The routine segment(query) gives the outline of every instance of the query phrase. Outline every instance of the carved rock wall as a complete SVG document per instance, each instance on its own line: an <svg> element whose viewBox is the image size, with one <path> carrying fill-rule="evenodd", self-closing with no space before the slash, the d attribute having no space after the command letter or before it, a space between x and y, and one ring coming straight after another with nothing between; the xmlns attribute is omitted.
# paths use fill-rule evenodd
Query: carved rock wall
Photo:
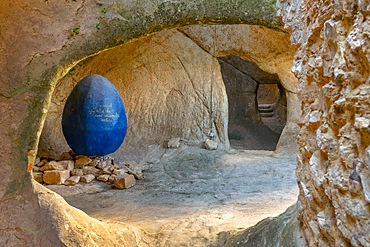
<svg viewBox="0 0 370 247"><path fill-rule="evenodd" d="M298 159L297 176L300 189L299 204L299 219L310 246L370 246L370 99L370 79L369 75L370 47L369 37L370 33L369 11L370 11L369 1L329 0L325 1L303 0L282 0L278 4L283 21L292 32L291 41L300 46L295 56L293 70L299 79L299 97L302 102L303 121L298 139L300 152Z"/></svg>
<svg viewBox="0 0 370 247"><path fill-rule="evenodd" d="M81 64L59 82L53 97L41 139L40 149L46 152L51 152L58 156L69 148L64 139L61 128L61 118L66 99L70 93L74 85L84 77L91 74L99 74L104 76L114 83L124 102L128 117L128 131L122 148L117 151L115 155L124 157L126 152L134 152L137 148L154 144L160 145L167 140L177 137L195 142L201 142L207 139L210 131L211 110L214 112L212 129L218 142L225 147L228 148L227 127L228 106L226 93L217 59L196 45L193 41L177 30L168 30L147 38L142 39L102 53ZM213 100L211 100L211 88Z"/></svg>
<svg viewBox="0 0 370 247"><path fill-rule="evenodd" d="M0 2L0 90L0 136L2 143L0 154L0 213L1 228L0 245L15 246L37 246L41 244L55 246L94 245L117 246L123 245L136 246L136 238L141 234L123 226L103 226L107 229L112 229L111 233L97 235L94 227L100 228L100 224L81 212L66 205L62 199L43 187L33 184L27 168L34 162L40 136L53 91L58 80L66 75L78 62L103 50L117 46L137 38L169 28L175 28L186 25L204 23L218 23L231 24L244 23L265 25L271 27L280 27L275 17L275 0L252 0L234 1L222 0L206 1L202 0L192 1L145 0L135 1L103 1L95 0L58 2L52 1L20 0L16 1L4 0ZM275 63L279 65L292 63L290 58ZM75 222L84 222L83 227ZM133 237L122 236L126 233Z"/></svg>
<svg viewBox="0 0 370 247"><path fill-rule="evenodd" d="M229 1L225 0L205 1L201 0L193 1L144 0L136 1L101 1L97 0L73 1L1 0L0 5L0 135L2 142L0 153L0 163L2 168L0 172L0 246L65 246L89 245L108 246L136 246L136 238L141 234L123 226L112 227L111 225L105 228L113 230L109 233L96 236L94 228L98 224L80 211L71 207L67 210L62 198L58 197L43 187L33 184L30 173L26 169L34 162L40 136L53 91L58 80L80 61L103 50L125 43L133 39L165 29L194 24L215 22L232 24L239 23L248 23L278 26L275 16L276 11L274 1L268 0ZM133 241L119 233L132 233ZM80 25L78 34L72 30ZM75 223L84 222L83 226Z"/></svg>
<svg viewBox="0 0 370 247"><path fill-rule="evenodd" d="M171 138L180 137L193 143L199 143L205 140L211 130L210 126L211 110L213 111L213 130L217 141L222 148L229 148L228 131L228 100L219 62L216 57L227 54L234 54L255 62L249 71L241 71L253 77L265 81L281 81L287 90L294 90L287 95L290 100L288 107L288 114L294 112L298 105L298 101L293 96L295 95L296 79L290 71L294 51L289 43L289 34L259 26L243 25L221 25L209 26L205 25L184 27L178 30L167 30L123 45L100 53L80 63L69 73L59 81L54 92L40 140L39 153L52 153L57 159L62 152L69 150L61 129L61 118L64 104L74 85L85 76L96 73L106 77L115 85L123 99L128 116L128 131L124 143L114 156L121 158L135 159L150 145L159 145ZM297 120L294 113L288 120L294 124ZM263 45L248 41L263 39ZM265 72L259 68L263 68L270 73Z"/></svg>

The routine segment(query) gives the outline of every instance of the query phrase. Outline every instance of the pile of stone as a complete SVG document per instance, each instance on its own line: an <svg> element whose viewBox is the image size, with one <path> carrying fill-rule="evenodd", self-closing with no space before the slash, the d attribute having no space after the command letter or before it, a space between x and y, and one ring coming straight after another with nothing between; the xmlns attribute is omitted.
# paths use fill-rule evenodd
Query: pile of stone
<svg viewBox="0 0 370 247"><path fill-rule="evenodd" d="M32 174L34 179L41 184L54 185L66 185L70 186L75 185L78 183L89 183L96 180L114 185L117 189L126 189L135 185L136 180L143 179L143 168L141 165L134 163L120 164L114 162L113 158L107 156L101 157L89 157L82 155L75 155L70 152L66 152L61 155L60 161L41 158L37 157Z"/></svg>
<svg viewBox="0 0 370 247"><path fill-rule="evenodd" d="M209 136L211 137L212 139L208 139L207 139L204 144L204 148L208 150L216 150L218 147L218 143L216 141L212 140L214 135ZM181 144L181 142L185 142L179 138L171 138L167 143L167 148L170 149L179 148Z"/></svg>

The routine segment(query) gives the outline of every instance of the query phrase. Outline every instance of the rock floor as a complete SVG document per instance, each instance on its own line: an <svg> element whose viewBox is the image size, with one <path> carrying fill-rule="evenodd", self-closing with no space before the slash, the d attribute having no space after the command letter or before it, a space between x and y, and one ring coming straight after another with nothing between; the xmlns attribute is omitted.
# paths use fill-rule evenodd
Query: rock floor
<svg viewBox="0 0 370 247"><path fill-rule="evenodd" d="M126 190L120 190L114 189L109 185L99 182L88 184L79 184L75 186L48 186L48 188L62 195L69 204L84 211L92 217L108 223L124 222L138 229L138 239L137 246L219 246L218 237L220 232L249 228L264 218L279 215L297 200L298 194L298 188L295 175L295 155L280 155L270 151L251 151L232 150L227 152L223 151L210 151L194 147L183 146L179 149L169 150L164 152L159 162L145 164L144 180L138 180L135 186Z"/></svg>
<svg viewBox="0 0 370 247"><path fill-rule="evenodd" d="M276 149L276 146L279 141L280 136L284 125L278 123L278 119L275 117L270 118L262 118L263 123L255 123L251 121L245 120L244 123L236 124L238 123L229 124L229 139L231 147L238 150L268 150L272 151Z"/></svg>

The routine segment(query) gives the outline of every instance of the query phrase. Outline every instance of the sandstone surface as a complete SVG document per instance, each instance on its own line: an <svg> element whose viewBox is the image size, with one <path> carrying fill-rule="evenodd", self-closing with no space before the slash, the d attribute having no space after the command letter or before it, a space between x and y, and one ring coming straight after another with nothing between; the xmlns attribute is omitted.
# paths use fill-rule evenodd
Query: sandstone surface
<svg viewBox="0 0 370 247"><path fill-rule="evenodd" d="M93 162L91 161L93 160L88 157L83 157L76 159L75 166L76 168L80 168L80 169L87 165L91 162Z"/></svg>
<svg viewBox="0 0 370 247"><path fill-rule="evenodd" d="M122 225L109 227L90 218L80 211L68 206L61 198L32 182L31 174L27 172L27 167L34 163L45 118L54 89L59 79L63 77L80 61L105 49L113 47L133 39L167 28L197 23L206 23L212 21L224 22L229 24L245 22L270 26L280 25L275 17L274 1L194 1L190 4L186 1L142 1L134 2L120 1L113 3L97 1L67 1L63 3L50 1L0 1L0 67L2 72L0 76L0 115L5 117L0 118L0 137L3 143L0 153L2 169L0 173L0 206L2 229L7 229L0 232L0 245L27 246L37 245L41 242L45 245L54 246L65 245L69 246L78 244L105 246L121 246L136 243L132 228ZM38 231L34 231L34 225L39 226ZM49 217L39 217L41 213ZM82 221L85 224L75 224Z"/></svg>
<svg viewBox="0 0 370 247"><path fill-rule="evenodd" d="M189 246L222 246L224 238L220 236L222 232L250 227L267 217L275 217L284 212L288 207L296 202L298 191L295 174L295 155L279 155L271 151L251 150L242 150L226 151L222 150L210 151L200 147L182 145L179 149L171 149L163 148L160 162L143 164L145 177L143 180L137 180L135 186L126 190L112 189L110 185L99 182L70 186L47 186L61 195L72 205L82 210L91 216L102 221L122 221L141 230L140 238L147 242L133 245L141 247L149 246L158 247ZM270 227L264 223L261 240L278 239L283 243L297 241L301 236L299 232L299 223L295 218L295 211L291 210L289 214L283 216ZM262 240L259 244L250 246L264 246ZM271 242L266 241L266 245L270 246Z"/></svg>
<svg viewBox="0 0 370 247"><path fill-rule="evenodd" d="M64 184L68 186L75 185L79 182L81 177L79 176L71 176L71 177L67 179L64 183Z"/></svg>
<svg viewBox="0 0 370 247"><path fill-rule="evenodd" d="M40 150L46 150L57 155L68 148L61 130L61 117L64 104L68 95L77 81L90 74L96 73L104 76L114 83L122 98L128 115L128 130L124 143L120 149L115 153L116 157L124 158L126 153L135 153L139 148L158 144L175 137L200 143L207 139L210 132L215 132L215 139L221 148L229 148L228 131L229 113L228 98L235 95L227 95L222 71L217 57L231 54L246 59L258 69L251 69L244 71L238 67L244 77L254 78L265 83L280 82L286 88L288 100L287 113L288 122L298 122L297 109L296 86L296 80L291 72L289 72L294 52L286 33L275 31L262 27L257 27L246 25L224 26L193 26L176 30L168 30L104 52L76 66L74 70L59 81L53 96L40 141ZM259 119L255 104L256 97L256 86L245 99L246 112L245 117ZM262 46L252 40L262 39L267 43ZM211 50L211 44L217 47L217 51ZM254 105L254 109L248 109L248 104ZM228 37L233 37L232 41L227 41ZM245 43L246 37L251 40ZM262 68L269 72L263 72ZM252 100L253 104L248 101Z"/></svg>
<svg viewBox="0 0 370 247"><path fill-rule="evenodd" d="M56 161L51 161L41 167L40 170L40 171L55 170L66 170L65 166L64 166L58 162Z"/></svg>
<svg viewBox="0 0 370 247"><path fill-rule="evenodd" d="M167 144L167 147L170 148L178 148L180 145L180 138L173 138L169 140Z"/></svg>
<svg viewBox="0 0 370 247"><path fill-rule="evenodd" d="M19 246L30 246L42 243L47 246L74 245L122 246L136 244L141 233L126 225L106 225L69 206L62 198L34 182L26 167L34 164L40 138L47 113L56 114L49 106L56 84L73 69L82 60L87 64L98 53L136 38L168 28L193 24L217 22L226 24L247 23L274 26L280 25L275 18L275 1L166 1L126 1L111 3L96 1L67 1L63 4L51 1L4 1L0 2L0 71L0 111L1 141L0 159L2 167L0 171L0 207L2 227L0 233L0 245ZM300 47L295 57L293 70L299 78L298 89L295 83L289 83L292 76L288 69L292 60L282 57L270 63L255 62L264 70L270 72L282 70L281 80L285 88L294 85L288 92L288 118L293 116L300 121L301 131L297 173L300 190L298 219L311 246L369 246L369 140L369 82L368 1L347 1L280 0L278 3L283 22L291 29L291 40ZM210 40L204 49L209 53L214 50L215 42ZM57 152L53 143L48 159L53 157L52 152ZM44 149L48 150L49 140L44 138ZM205 36L212 36L214 31L211 27ZM297 109L289 105L298 105L301 100L301 107ZM55 136L61 133L50 133L45 136ZM186 32L190 38L194 32ZM303 113L300 120L300 109ZM224 35L229 39L232 35Z"/></svg>
<svg viewBox="0 0 370 247"><path fill-rule="evenodd" d="M207 139L205 142L205 148L209 150L216 150L218 146L217 142L213 141L214 140Z"/></svg>
<svg viewBox="0 0 370 247"><path fill-rule="evenodd" d="M233 247L239 246L248 247L258 246L273 247L277 246L288 247L304 247L308 245L302 235L297 218L297 205L295 204L288 208L285 212L278 216L273 218L266 218L254 226L242 231L238 232L220 233L220 246Z"/></svg>
<svg viewBox="0 0 370 247"><path fill-rule="evenodd" d="M126 175L122 176L122 175L114 178L114 186L118 189L127 189L135 185L136 181L134 176L132 175Z"/></svg>
<svg viewBox="0 0 370 247"><path fill-rule="evenodd" d="M88 183L92 182L95 178L96 177L92 174L88 174L84 175L80 177L80 181L84 183Z"/></svg>
<svg viewBox="0 0 370 247"><path fill-rule="evenodd" d="M299 80L298 91L299 99L302 103L302 112L303 120L300 124L301 128L298 139L299 145L299 154L297 160L297 174L300 191L298 217L310 246L370 246L370 213L368 197L369 193L369 161L367 153L370 144L369 131L370 107L369 78L370 51L368 31L370 26L369 21L369 1L344 1L282 0L278 2L279 12L286 27L291 29L291 41L299 46L292 69Z"/></svg>
<svg viewBox="0 0 370 247"><path fill-rule="evenodd" d="M43 177L43 181L47 184L64 184L64 183L70 176L70 172L67 170L48 170L44 172Z"/></svg>

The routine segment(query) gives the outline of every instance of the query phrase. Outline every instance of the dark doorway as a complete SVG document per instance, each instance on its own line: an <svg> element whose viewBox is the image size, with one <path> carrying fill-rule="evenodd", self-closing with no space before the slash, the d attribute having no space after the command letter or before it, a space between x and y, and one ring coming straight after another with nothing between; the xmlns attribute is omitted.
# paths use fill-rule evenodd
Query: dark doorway
<svg viewBox="0 0 370 247"><path fill-rule="evenodd" d="M260 69L255 63L244 60L236 56L231 55L226 57L220 57L219 62L221 66L222 74L228 96L229 110L229 135L230 145L235 149L258 150L275 150L281 133L285 125L286 119L286 97L284 88L283 88L277 75L268 73Z"/></svg>

